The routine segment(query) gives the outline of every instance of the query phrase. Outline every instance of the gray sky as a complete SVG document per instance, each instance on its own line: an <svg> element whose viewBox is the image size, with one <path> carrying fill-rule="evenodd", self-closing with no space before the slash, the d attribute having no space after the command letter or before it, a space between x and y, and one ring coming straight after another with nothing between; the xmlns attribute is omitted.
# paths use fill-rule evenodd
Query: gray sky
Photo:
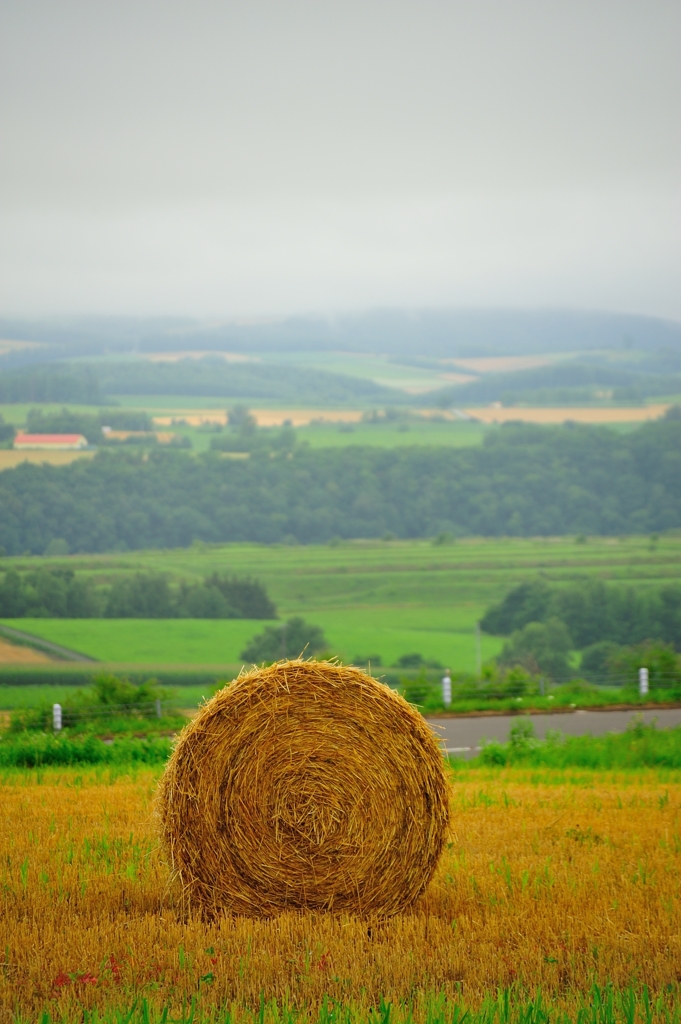
<svg viewBox="0 0 681 1024"><path fill-rule="evenodd" d="M388 0L240 0L115 0L5 0L0 13L0 313L29 315L56 312L187 313L206 317L349 309L378 305L573 306L651 313L681 319L681 60L681 4L676 0L452 0L448 2Z"/></svg>

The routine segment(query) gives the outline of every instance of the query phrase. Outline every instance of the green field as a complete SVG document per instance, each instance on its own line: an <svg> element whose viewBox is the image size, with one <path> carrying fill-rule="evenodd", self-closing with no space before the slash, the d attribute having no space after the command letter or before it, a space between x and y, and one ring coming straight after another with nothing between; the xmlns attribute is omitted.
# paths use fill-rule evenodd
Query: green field
<svg viewBox="0 0 681 1024"><path fill-rule="evenodd" d="M492 428L476 423L462 421L432 420L417 418L411 418L404 421L389 421L377 424L367 423L340 426L332 424L324 425L315 424L295 430L299 441L308 443L315 448L345 447L351 445L393 448L416 445L466 447L481 444L485 434Z"/></svg>
<svg viewBox="0 0 681 1024"><path fill-rule="evenodd" d="M107 663L130 665L181 665L214 666L237 664L247 641L265 625L262 621L240 620L41 619L6 619L5 623ZM415 652L462 670L473 671L475 664L474 632L465 626L466 615L455 617L434 609L424 615L419 609L373 609L370 615L361 610L341 609L333 611L305 613L307 619L323 627L332 652L347 661L380 653L384 665L391 665L400 655ZM497 638L483 637L483 657L491 657L500 649L500 642ZM299 651L287 651L287 655L298 655Z"/></svg>
<svg viewBox="0 0 681 1024"><path fill-rule="evenodd" d="M68 566L104 585L124 573L151 569L168 574L171 580L198 580L215 570L257 577L265 584L281 616L300 615L324 628L331 651L348 661L380 654L384 666L392 665L401 654L418 653L460 672L475 670L475 625L487 607L520 581L539 574L550 581L566 582L584 574L643 588L678 579L681 573L681 535L665 535L656 543L645 538L593 539L578 544L574 538L542 539L472 539L440 545L427 541L356 541L324 546L195 545L190 548L116 555L5 559L3 565L26 569L43 564ZM263 622L239 620L111 620L17 619L6 623L108 663L131 665L235 666L248 639L263 627ZM495 656L502 644L498 638L482 637L482 660Z"/></svg>

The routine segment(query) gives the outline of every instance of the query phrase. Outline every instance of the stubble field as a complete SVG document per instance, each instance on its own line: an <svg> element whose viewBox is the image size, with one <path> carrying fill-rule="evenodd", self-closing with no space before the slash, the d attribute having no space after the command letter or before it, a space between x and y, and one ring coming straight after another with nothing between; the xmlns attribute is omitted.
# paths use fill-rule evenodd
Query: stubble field
<svg viewBox="0 0 681 1024"><path fill-rule="evenodd" d="M1 779L0 860L0 1018L4 1020L181 1020L279 1021L292 1018L336 1020L458 1020L456 1007L477 1010L500 990L508 990L484 1020L515 1018L508 1005L532 1003L531 1022L548 1019L536 1011L539 1002L574 1019L585 1002L604 1000L605 1010L582 1015L581 1021L634 1020L637 997L644 1020L677 1020L681 965L681 780L677 774L539 773L459 767L451 775L452 835L433 883L413 913L384 922L329 915L291 914L269 920L182 918L156 838L153 807L157 773L144 769L131 774L73 771L9 772Z"/></svg>

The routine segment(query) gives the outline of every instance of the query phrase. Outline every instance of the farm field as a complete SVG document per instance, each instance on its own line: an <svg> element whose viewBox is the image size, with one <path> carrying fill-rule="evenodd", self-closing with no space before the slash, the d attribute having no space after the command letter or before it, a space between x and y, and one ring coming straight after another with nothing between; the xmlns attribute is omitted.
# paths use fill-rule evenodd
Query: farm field
<svg viewBox="0 0 681 1024"><path fill-rule="evenodd" d="M231 666L241 661L240 654L250 639L267 624L261 620L131 619L6 619L4 623L106 663L152 665ZM402 654L417 652L429 659L451 662L473 672L475 665L474 633L471 628L455 633L446 613L420 615L401 609L390 611L378 609L373 613L369 625L361 610L343 610L315 614L311 612L305 617L324 628L332 652L347 661L380 652L384 665L391 665ZM500 649L501 643L497 638L483 637L483 657L491 657ZM419 627L419 620L431 620L431 625Z"/></svg>
<svg viewBox="0 0 681 1024"><path fill-rule="evenodd" d="M369 1011L392 1003L394 1020L454 1020L454 1006L476 1009L499 990L510 990L498 1005L500 1022L511 1021L511 1003L532 1002L574 1021L581 1006L598 998L607 1005L584 1021L634 1020L634 1003L645 985L649 1011L640 1003L641 1020L677 1021L681 948L681 780L678 773L561 771L457 767L452 778L452 837L432 884L412 913L379 923L319 914L293 914L262 921L224 916L212 922L181 914L155 834L153 804L158 772L148 769L5 771L0 779L3 813L0 823L0 944L4 954L0 981L0 1018L8 1020L95 1020L156 1020L164 1009L168 1019L218 1020L282 1022L282 1003L303 1020L331 1019L332 1007L346 1007L342 1021L388 1020Z"/></svg>
<svg viewBox="0 0 681 1024"><path fill-rule="evenodd" d="M204 422L225 425L227 408L236 405L247 405L261 427L277 429L287 420L295 426L299 441L309 443L313 448L358 445L389 447L419 445L464 447L480 444L489 426L450 418L435 419L428 415L420 415L418 410L406 421L393 420L374 424L362 423L363 409L295 409L273 405L263 408L261 402L243 400L187 398L167 396L122 396L119 402L120 408L141 409L152 415L157 428L170 429L189 437L195 452L206 451L210 446L212 434L196 429ZM78 414L99 415L103 410L97 407L36 403L30 404L1 405L0 410L5 420L18 427L24 425L29 411L38 407L47 415L67 408ZM0 451L0 470L27 460L18 453ZM58 464L72 459L77 453L50 453L42 460ZM40 461L40 452L27 452L28 461ZM185 420L187 425L172 424L177 419ZM54 456L68 456L64 460Z"/></svg>
<svg viewBox="0 0 681 1024"><path fill-rule="evenodd" d="M23 463L31 463L39 465L46 463L53 466L67 465L77 459L93 457L95 451L59 450L54 451L28 450L20 451L0 449L0 471L13 468Z"/></svg>
<svg viewBox="0 0 681 1024"><path fill-rule="evenodd" d="M646 538L590 538L583 544L572 538L542 539L470 539L438 545L428 541L360 541L318 546L272 546L240 544L96 556L88 555L52 559L22 558L4 560L3 565L32 570L41 564L67 566L103 584L127 573L146 569L167 573L172 580L198 580L215 570L260 578L278 607L279 616L300 615L324 628L331 650L348 660L379 654L385 666L394 663L400 655L418 652L455 670L473 671L475 667L475 625L486 608L522 580L541 574L549 581L566 582L584 574L643 588L679 579L681 572L681 535L663 535L657 542ZM234 664L250 636L262 629L263 622L239 620L112 620L18 619L5 622L106 662L150 664ZM499 639L482 636L482 659L492 657L501 648Z"/></svg>
<svg viewBox="0 0 681 1024"><path fill-rule="evenodd" d="M629 408L620 406L548 407L525 407L521 406L503 407L486 406L481 408L466 408L466 413L475 419L488 424L516 421L537 424L559 424L569 421L585 424L639 423L660 418L667 410L669 404L649 404Z"/></svg>
<svg viewBox="0 0 681 1024"><path fill-rule="evenodd" d="M416 445L466 447L481 444L488 429L482 425L465 421L433 420L423 418L377 424L359 423L350 429L312 424L297 431L299 441L306 441L314 448L344 447L352 445L393 448Z"/></svg>

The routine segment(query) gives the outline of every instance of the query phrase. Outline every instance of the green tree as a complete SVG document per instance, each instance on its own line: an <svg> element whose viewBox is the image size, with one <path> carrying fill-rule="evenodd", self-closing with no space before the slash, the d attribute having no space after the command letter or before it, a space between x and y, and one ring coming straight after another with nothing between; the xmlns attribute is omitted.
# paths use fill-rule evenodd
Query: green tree
<svg viewBox="0 0 681 1024"><path fill-rule="evenodd" d="M295 658L299 656L308 657L328 647L322 628L307 622L301 617L293 617L279 625L267 627L253 638L240 655L244 660L251 663L272 662L286 657Z"/></svg>
<svg viewBox="0 0 681 1024"><path fill-rule="evenodd" d="M572 648L572 641L565 624L553 617L545 623L536 622L527 624L523 629L514 632L505 645L498 659L498 664L502 667L519 666L534 674L544 674L556 680L566 676L570 673L569 655Z"/></svg>
<svg viewBox="0 0 681 1024"><path fill-rule="evenodd" d="M105 616L111 618L170 618L175 616L174 603L167 578L159 574L149 573L137 573L132 576L119 579L112 586L105 609Z"/></svg>

